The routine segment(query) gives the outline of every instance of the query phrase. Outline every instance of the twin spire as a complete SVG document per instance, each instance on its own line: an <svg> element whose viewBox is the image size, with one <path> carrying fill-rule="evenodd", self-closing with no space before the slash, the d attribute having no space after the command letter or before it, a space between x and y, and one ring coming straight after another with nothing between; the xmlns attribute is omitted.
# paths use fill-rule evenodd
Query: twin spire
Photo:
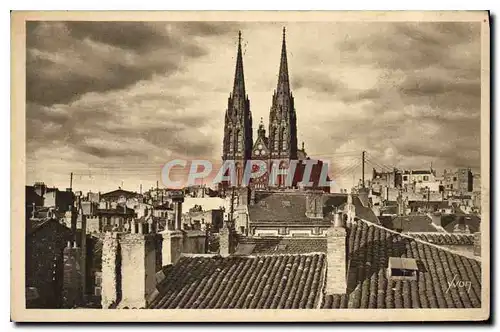
<svg viewBox="0 0 500 332"><path fill-rule="evenodd" d="M246 95L245 92L245 86L244 77L243 62L241 44L241 31L239 31L238 48L236 65L234 81L233 92L233 97L241 96L244 99Z"/></svg>
<svg viewBox="0 0 500 332"><path fill-rule="evenodd" d="M282 93L287 96L290 92L289 78L288 71L287 59L286 42L286 30L283 26L283 34L280 64L278 78L277 91L278 97ZM240 96L245 97L245 87L244 76L243 63L241 43L241 31L239 31L238 36L238 47L236 65L233 89L233 97Z"/></svg>
<svg viewBox="0 0 500 332"><path fill-rule="evenodd" d="M286 31L284 26L283 29L283 35L281 55L280 66L279 70L278 79L277 91L278 97L282 93L287 96L290 92L289 80L287 60L286 43L286 36L285 38Z"/></svg>

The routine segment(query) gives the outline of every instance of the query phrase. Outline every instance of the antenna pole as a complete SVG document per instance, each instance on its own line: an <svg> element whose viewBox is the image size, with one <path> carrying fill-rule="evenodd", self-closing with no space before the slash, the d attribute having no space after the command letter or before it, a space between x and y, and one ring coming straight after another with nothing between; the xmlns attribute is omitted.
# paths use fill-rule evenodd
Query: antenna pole
<svg viewBox="0 0 500 332"><path fill-rule="evenodd" d="M365 186L365 157L366 151L363 151L362 154L362 188L366 187Z"/></svg>

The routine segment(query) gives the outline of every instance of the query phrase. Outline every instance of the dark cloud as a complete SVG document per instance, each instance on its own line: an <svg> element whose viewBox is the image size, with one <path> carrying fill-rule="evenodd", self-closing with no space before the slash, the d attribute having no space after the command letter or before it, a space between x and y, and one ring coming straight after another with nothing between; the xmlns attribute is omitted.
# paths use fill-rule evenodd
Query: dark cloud
<svg viewBox="0 0 500 332"><path fill-rule="evenodd" d="M155 74L170 75L183 69L187 59L201 57L207 54L205 46L194 38L195 34L216 35L227 33L231 29L231 24L150 23L134 22L27 22L27 101L46 105L65 103L78 99L83 93L115 90L124 88L139 81L149 79Z"/></svg>
<svg viewBox="0 0 500 332"><path fill-rule="evenodd" d="M162 30L159 26L156 30L153 24L138 22L92 22L73 21L69 22L65 22L71 36L76 39L82 40L89 38L95 41L121 48L141 52L150 50L153 47L169 47L178 46L179 40L169 35L162 33Z"/></svg>

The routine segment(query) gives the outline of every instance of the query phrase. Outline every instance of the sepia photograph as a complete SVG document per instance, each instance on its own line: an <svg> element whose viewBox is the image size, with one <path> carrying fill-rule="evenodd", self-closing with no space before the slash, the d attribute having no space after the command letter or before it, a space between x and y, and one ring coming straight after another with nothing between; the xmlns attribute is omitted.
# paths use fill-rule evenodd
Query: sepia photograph
<svg viewBox="0 0 500 332"><path fill-rule="evenodd" d="M485 320L490 316L490 131L489 16L487 12L273 12L12 12L12 256L11 300L14 321L362 321Z"/></svg>

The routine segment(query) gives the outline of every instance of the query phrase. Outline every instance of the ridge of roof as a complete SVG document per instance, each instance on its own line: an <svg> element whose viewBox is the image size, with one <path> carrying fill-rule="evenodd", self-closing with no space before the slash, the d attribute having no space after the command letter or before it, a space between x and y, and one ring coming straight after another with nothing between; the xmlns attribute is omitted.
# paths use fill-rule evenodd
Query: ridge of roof
<svg viewBox="0 0 500 332"><path fill-rule="evenodd" d="M366 223L367 225L376 227L392 234L401 236L417 242L437 248L437 249L446 251L450 253L458 255L469 259L473 259L477 261L477 262L481 262L481 258L476 256L463 255L465 254L461 252L460 252L444 247L416 238L406 234L397 232L395 231L374 223L365 220L359 219L362 221Z"/></svg>

